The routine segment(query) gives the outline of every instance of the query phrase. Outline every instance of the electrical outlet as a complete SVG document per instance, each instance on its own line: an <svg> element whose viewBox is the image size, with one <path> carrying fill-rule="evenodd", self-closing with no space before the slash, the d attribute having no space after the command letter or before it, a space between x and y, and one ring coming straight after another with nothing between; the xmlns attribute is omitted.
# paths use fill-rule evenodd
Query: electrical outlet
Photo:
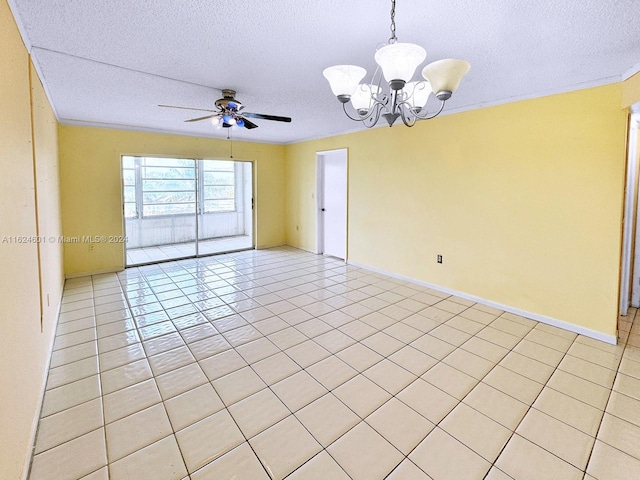
<svg viewBox="0 0 640 480"><path fill-rule="evenodd" d="M437 255L437 263L441 264L443 263L443 259L442 255L438 254L440 255Z"/></svg>

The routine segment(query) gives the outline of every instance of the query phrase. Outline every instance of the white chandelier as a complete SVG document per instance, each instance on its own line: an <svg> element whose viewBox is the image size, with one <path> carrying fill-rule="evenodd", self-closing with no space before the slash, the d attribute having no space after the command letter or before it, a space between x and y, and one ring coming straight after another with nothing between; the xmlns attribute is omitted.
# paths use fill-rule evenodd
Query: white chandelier
<svg viewBox="0 0 640 480"><path fill-rule="evenodd" d="M415 71L426 57L426 50L417 44L397 42L395 31L395 0L391 0L391 37L388 43L377 50L374 57L378 66L370 83L359 83L367 73L364 68L352 65L338 65L326 68L322 73L329 82L333 93L342 104L345 114L354 121L361 121L368 128L375 126L382 115L391 127L399 116L405 125L411 127L417 120L434 118L441 113L447 100L458 87L462 77L470 70L470 64L464 60L450 59L439 60L426 65L421 72L425 80L411 81ZM434 113L430 114L425 107L431 93L441 102L438 110ZM390 90L383 88L382 75L386 81ZM352 105L355 115L347 110L348 102Z"/></svg>

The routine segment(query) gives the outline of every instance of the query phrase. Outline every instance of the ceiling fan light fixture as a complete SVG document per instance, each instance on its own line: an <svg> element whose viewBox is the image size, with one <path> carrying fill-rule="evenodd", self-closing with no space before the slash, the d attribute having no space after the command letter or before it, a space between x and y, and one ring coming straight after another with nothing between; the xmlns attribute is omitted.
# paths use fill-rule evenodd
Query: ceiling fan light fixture
<svg viewBox="0 0 640 480"><path fill-rule="evenodd" d="M368 128L374 127L381 118L385 118L390 127L399 117L407 127L413 126L416 121L434 118L443 111L445 103L458 87L462 78L470 69L469 63L463 60L446 59L433 62L423 68L422 73L425 80L411 81L417 68L426 59L426 50L421 46L411 43L399 43L396 36L395 15L396 0L391 0L391 35L387 44L377 50L374 57L378 65L371 82L358 84L366 74L366 69L351 65L337 65L323 69L323 75L329 82L332 92L343 105L343 111L350 119L361 122ZM439 108L430 114L426 107L431 92L440 102ZM353 109L346 108L350 102Z"/></svg>

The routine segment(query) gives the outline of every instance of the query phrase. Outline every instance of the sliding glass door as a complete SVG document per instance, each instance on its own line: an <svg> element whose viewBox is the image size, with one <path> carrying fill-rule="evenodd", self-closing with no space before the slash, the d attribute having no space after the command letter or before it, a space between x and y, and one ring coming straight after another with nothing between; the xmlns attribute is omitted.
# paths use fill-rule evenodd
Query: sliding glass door
<svg viewBox="0 0 640 480"><path fill-rule="evenodd" d="M198 251L200 255L204 255L253 248L252 171L252 164L248 162L239 162L227 160L200 160L199 191L198 240Z"/></svg>
<svg viewBox="0 0 640 480"><path fill-rule="evenodd" d="M122 156L122 163L124 219L125 223L127 266L144 264L249 248L253 248L252 181L251 162Z"/></svg>

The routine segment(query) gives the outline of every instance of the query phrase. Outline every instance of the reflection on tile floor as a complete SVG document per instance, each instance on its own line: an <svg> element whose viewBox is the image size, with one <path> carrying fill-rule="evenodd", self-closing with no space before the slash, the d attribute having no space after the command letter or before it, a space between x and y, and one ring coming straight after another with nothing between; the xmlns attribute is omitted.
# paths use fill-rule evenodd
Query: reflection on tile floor
<svg viewBox="0 0 640 480"><path fill-rule="evenodd" d="M165 261L179 258L192 257L196 255L196 248L194 242L140 248L127 248L127 267ZM225 252L229 252L253 248L253 241L251 236L243 235L237 236L223 237L207 240L203 240L198 243L198 254L202 256Z"/></svg>
<svg viewBox="0 0 640 480"><path fill-rule="evenodd" d="M67 281L30 476L31 480L97 480L344 479L365 480L386 479L532 479L638 479L640 474L640 329L633 321L636 311L621 320L620 346L613 346L440 292L290 248L278 248L166 263Z"/></svg>

